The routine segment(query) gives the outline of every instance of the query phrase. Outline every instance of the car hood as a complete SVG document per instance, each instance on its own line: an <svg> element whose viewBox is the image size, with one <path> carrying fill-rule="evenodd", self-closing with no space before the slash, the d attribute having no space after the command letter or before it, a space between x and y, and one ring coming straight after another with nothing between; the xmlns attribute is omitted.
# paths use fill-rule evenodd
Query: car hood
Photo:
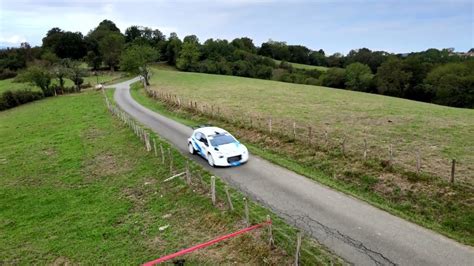
<svg viewBox="0 0 474 266"><path fill-rule="evenodd" d="M231 143L217 146L216 148L218 148L219 152L223 153L225 155L233 155L240 154L244 151L246 150L245 146L241 144L238 142L233 142L235 143Z"/></svg>

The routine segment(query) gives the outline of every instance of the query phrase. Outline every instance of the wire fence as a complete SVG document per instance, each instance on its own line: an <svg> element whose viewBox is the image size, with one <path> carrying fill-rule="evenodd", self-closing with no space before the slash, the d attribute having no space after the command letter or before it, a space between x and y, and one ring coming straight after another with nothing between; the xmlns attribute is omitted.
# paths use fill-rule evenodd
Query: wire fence
<svg viewBox="0 0 474 266"><path fill-rule="evenodd" d="M290 225L257 203L248 200L248 196L243 195L240 191L231 188L221 179L211 175L201 166L187 159L169 144L141 125L129 115L109 100L104 90L103 93L109 112L120 120L124 125L129 127L144 145L144 149L155 157L158 164L167 169L169 174L162 182L177 182L186 184L193 192L209 198L213 205L238 219L242 219L248 226L270 220L272 223L271 230L264 230L260 236L261 240L269 242L269 249L279 247L289 255L295 257L295 264L300 265L340 264L344 262L324 249L311 238L303 234L295 228L296 224ZM302 243L298 249L298 242Z"/></svg>
<svg viewBox="0 0 474 266"><path fill-rule="evenodd" d="M344 157L364 162L370 160L378 162L385 167L395 168L418 175L425 174L432 176L437 176L449 182L459 181L471 185L474 170L474 166L464 160L453 158L449 159L441 157L437 154L430 151L430 147L413 146L400 139L391 139L385 136L379 136L363 132L355 132L350 129L331 128L328 123L323 122L318 125L303 123L277 117L269 117L249 112L235 111L222 106L200 103L193 99L183 97L161 90L153 90L148 87L145 91L149 97L163 102L170 107L201 115L227 123L245 129L249 129L284 140L285 142L325 152L336 153Z"/></svg>

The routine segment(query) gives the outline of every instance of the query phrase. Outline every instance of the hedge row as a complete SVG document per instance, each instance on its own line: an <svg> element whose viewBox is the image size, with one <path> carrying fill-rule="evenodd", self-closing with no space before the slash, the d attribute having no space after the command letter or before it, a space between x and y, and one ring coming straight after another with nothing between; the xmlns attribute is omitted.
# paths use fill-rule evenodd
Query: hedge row
<svg viewBox="0 0 474 266"><path fill-rule="evenodd" d="M3 92L0 97L0 111L15 107L20 105L23 104L45 98L44 93L40 91L22 90L17 90L13 91L9 90L4 92Z"/></svg>

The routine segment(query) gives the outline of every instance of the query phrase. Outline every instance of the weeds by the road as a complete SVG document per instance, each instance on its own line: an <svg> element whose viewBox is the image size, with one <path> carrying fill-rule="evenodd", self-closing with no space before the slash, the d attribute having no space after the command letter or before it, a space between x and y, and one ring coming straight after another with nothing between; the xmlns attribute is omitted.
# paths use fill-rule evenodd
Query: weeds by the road
<svg viewBox="0 0 474 266"><path fill-rule="evenodd" d="M48 99L0 113L0 174L0 232L0 261L9 264L138 264L201 242L242 227L242 222L238 215L228 215L227 211L214 208L207 197L196 193L179 181L163 183L163 179L169 176L168 167L161 166L154 155L147 152L131 132L108 114L100 92L88 92ZM292 258L280 249L269 250L266 241L261 241L258 234L251 234L185 257L188 262L199 264L222 263L287 264ZM174 151L176 167L183 166L184 158ZM325 253L319 257L323 260L333 261L333 257Z"/></svg>
<svg viewBox="0 0 474 266"><path fill-rule="evenodd" d="M337 149L328 151L326 147L318 148L306 145L299 145L292 140L270 135L214 116L204 116L200 113L178 109L173 106L161 103L147 97L137 84L132 91L132 96L139 102L152 109L177 119L181 122L193 125L207 123L218 125L230 130L250 147L251 152L322 183L338 189L367 201L383 209L412 221L433 229L467 244L474 245L474 215L472 199L473 191L472 187L460 184L450 184L445 180L426 175L421 175L382 165L379 160L373 160L369 159L364 162L342 155Z"/></svg>
<svg viewBox="0 0 474 266"><path fill-rule="evenodd" d="M182 155L164 140L149 130L144 130L154 139L159 141L155 142L160 146L164 144L164 150L170 149L173 155L172 164L173 169L177 169L172 173L184 172L187 164L189 167L191 177L189 181L179 179L179 185L195 193L202 195L210 200L211 174L199 165L191 161L187 161L183 155ZM288 254L291 258L295 249L297 230L283 221L282 219L257 203L252 201L248 201L250 224L255 224L266 220L270 214L273 224L273 235L277 249L274 250L272 254ZM228 187L221 179L216 179L216 187L217 207L227 219L236 221L244 227L244 220L245 215L244 206L244 197L249 198L239 191ZM342 264L343 262L310 238L303 238L300 261L304 264ZM165 158L168 156L166 151L164 157L161 155L161 146L156 152L158 162L164 162L167 168L170 164L170 158ZM124 119L125 123L130 125L130 117L122 111L116 108L117 116ZM261 242L268 242L268 231L257 233ZM234 210L228 210L227 201L226 186L233 205ZM274 258L267 258L265 263L274 264ZM110 89L107 93L109 99L113 99L112 92ZM135 128L132 124L131 129Z"/></svg>

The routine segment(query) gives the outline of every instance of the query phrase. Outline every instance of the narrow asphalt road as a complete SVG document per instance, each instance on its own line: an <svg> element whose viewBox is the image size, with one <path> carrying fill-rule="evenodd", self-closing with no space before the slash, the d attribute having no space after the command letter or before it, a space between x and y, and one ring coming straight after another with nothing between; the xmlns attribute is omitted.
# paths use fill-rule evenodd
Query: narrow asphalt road
<svg viewBox="0 0 474 266"><path fill-rule="evenodd" d="M346 260L357 265L474 265L474 251L472 247L463 245L429 230L399 218L352 197L329 188L256 156L251 156L248 163L239 167L219 169L210 168L201 157L188 155L186 141L193 129L152 111L137 103L130 95L129 86L136 79L110 86L116 88L114 98L118 105L133 117L175 145L180 151L203 165L209 170L269 208L286 220L304 230L308 234Z"/></svg>

